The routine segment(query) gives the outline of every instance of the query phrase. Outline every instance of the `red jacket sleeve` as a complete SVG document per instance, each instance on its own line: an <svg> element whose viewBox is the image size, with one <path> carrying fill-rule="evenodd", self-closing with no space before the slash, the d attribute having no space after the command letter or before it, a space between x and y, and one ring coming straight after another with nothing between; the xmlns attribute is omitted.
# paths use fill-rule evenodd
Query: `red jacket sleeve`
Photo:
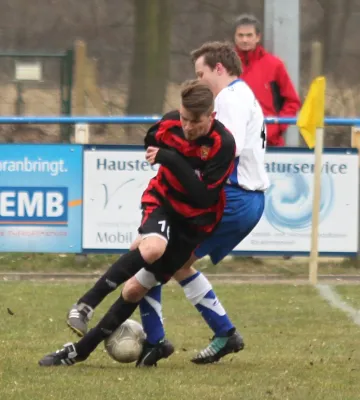
<svg viewBox="0 0 360 400"><path fill-rule="evenodd" d="M279 113L279 117L295 117L301 106L301 102L288 73L283 62L280 59L279 61L276 73L276 81L279 87L281 96L284 100L283 106ZM284 124L280 124L280 131L282 132L287 129L288 125Z"/></svg>

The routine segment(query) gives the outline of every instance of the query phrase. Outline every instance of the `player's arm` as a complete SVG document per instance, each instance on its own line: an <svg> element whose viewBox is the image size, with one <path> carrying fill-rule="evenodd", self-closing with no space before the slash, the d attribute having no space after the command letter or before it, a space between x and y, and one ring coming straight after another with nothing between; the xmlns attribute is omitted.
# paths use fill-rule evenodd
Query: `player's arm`
<svg viewBox="0 0 360 400"><path fill-rule="evenodd" d="M170 150L160 149L156 155L155 162L165 166L170 170L181 183L186 190L188 195L193 203L196 207L206 208L215 204L218 200L220 192L224 185L233 167L233 163L235 152L235 142L232 135L225 135L221 139L219 135L217 139L222 141L216 146L213 155L210 151L209 159L201 177L198 176L188 162L176 152Z"/></svg>
<svg viewBox="0 0 360 400"><path fill-rule="evenodd" d="M236 156L239 156L243 149L244 148L247 124L250 118L250 109L248 105L248 101L253 101L246 96L242 105L241 105L236 101L232 101L232 98L223 96L219 101L216 108L216 119L220 121L233 135L236 143Z"/></svg>
<svg viewBox="0 0 360 400"><path fill-rule="evenodd" d="M160 127L161 122L162 121L158 122L149 128L144 139L145 149L146 149L150 146L155 146L159 147L160 145L156 137L156 135Z"/></svg>
<svg viewBox="0 0 360 400"><path fill-rule="evenodd" d="M145 149L151 146L163 148L169 148L169 146L164 143L164 136L168 134L168 129L173 125L175 120L177 123L176 115L176 111L168 113L164 115L162 119L152 126L148 130L144 139Z"/></svg>

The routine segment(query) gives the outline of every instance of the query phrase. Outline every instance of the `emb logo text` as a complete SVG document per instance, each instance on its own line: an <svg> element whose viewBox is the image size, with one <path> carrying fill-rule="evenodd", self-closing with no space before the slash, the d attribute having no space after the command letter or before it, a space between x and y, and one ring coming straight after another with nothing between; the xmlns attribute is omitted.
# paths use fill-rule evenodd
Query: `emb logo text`
<svg viewBox="0 0 360 400"><path fill-rule="evenodd" d="M32 225L61 226L66 226L68 223L68 188L62 187L0 187L0 225L24 225L28 226Z"/></svg>

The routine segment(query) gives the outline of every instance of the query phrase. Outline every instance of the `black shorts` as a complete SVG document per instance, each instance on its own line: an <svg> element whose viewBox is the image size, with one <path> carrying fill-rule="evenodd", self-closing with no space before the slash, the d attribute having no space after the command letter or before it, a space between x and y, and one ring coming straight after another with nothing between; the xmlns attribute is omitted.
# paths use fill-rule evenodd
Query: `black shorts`
<svg viewBox="0 0 360 400"><path fill-rule="evenodd" d="M141 224L138 230L140 235L144 238L152 236L159 236L167 242L167 246L165 252L161 258L145 269L153 273L158 281L164 283L170 280L174 273L180 269L189 259L196 248L205 238L203 232L198 232L187 225L177 220L166 212L163 207L153 204L145 204L143 207L143 216Z"/></svg>

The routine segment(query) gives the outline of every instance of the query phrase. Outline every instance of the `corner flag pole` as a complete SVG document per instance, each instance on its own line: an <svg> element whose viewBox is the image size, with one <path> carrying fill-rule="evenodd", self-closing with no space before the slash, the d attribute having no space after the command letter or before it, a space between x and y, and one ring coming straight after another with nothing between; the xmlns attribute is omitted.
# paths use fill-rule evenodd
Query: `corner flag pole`
<svg viewBox="0 0 360 400"><path fill-rule="evenodd" d="M314 154L315 158L313 197L312 210L312 218L311 247L309 265L309 279L312 284L317 284L318 272L318 253L319 227L321 196L321 183L322 157L324 137L325 95L326 80L324 76L320 76L322 68L321 67L321 43L315 41L312 48L312 82L298 117L297 124L301 134L309 148L315 148Z"/></svg>
<svg viewBox="0 0 360 400"><path fill-rule="evenodd" d="M309 279L311 284L316 285L318 278L318 250L319 232L319 228L321 193L321 178L322 162L322 158L324 135L324 127L316 128L316 135L315 158L314 180L314 184L312 216L311 246L309 268Z"/></svg>
<svg viewBox="0 0 360 400"><path fill-rule="evenodd" d="M314 183L312 218L311 247L309 266L309 280L311 284L316 285L318 281L318 251L320 212L321 196L321 182L322 160L324 137L324 124L325 102L325 78L323 78L322 85L318 92L319 100L315 106L317 108L316 127L315 158ZM320 42L314 42L312 45L312 51L311 70L312 78L321 75L323 69L322 66L322 46Z"/></svg>

